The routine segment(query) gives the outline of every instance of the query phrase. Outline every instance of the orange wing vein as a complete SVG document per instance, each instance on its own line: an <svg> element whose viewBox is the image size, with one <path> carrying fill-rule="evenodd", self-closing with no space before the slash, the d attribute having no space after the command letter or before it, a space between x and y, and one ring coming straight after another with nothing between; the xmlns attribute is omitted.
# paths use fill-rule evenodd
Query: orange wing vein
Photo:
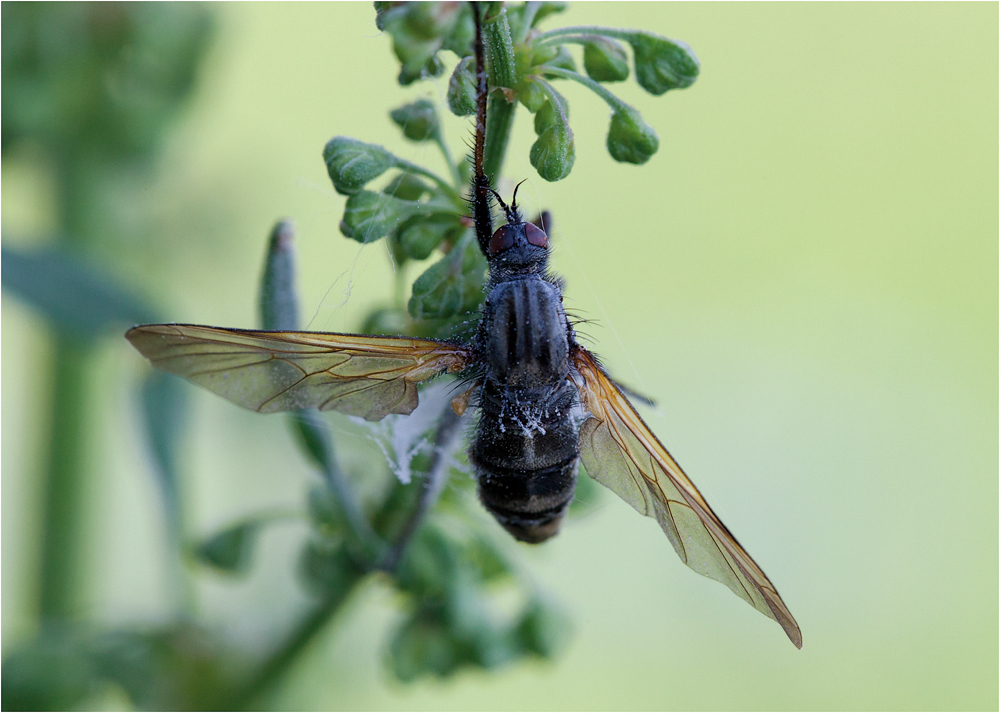
<svg viewBox="0 0 1000 713"><path fill-rule="evenodd" d="M333 410L375 421L389 414L408 414L418 405L417 383L443 373L463 371L469 359L466 347L444 342L409 338L311 332L260 331L177 324L138 325L125 336L155 367L180 376L243 407L263 413L310 408Z"/></svg>
<svg viewBox="0 0 1000 713"><path fill-rule="evenodd" d="M643 421L632 405L588 351L579 346L574 357L575 367L584 381L579 386L582 400L591 417L581 426L580 443L581 458L589 475L613 491L641 513L656 518L682 561L695 571L722 583L761 612L778 622L794 645L802 648L801 630L769 579L723 524L685 473Z"/></svg>

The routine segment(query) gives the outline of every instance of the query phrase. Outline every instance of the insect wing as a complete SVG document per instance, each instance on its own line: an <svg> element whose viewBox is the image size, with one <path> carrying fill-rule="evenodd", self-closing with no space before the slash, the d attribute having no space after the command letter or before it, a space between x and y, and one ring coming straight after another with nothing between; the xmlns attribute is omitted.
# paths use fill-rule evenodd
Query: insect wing
<svg viewBox="0 0 1000 713"><path fill-rule="evenodd" d="M723 583L761 612L777 621L796 647L802 648L801 631L771 582L718 518L697 489L590 353L578 346L574 359L575 366L583 381L579 386L583 403L591 415L581 426L580 449L582 461L589 475L616 493L642 514L656 518L682 561L697 572Z"/></svg>
<svg viewBox="0 0 1000 713"><path fill-rule="evenodd" d="M309 332L272 332L174 324L135 326L125 336L157 368L183 377L243 407L263 413L310 408L333 410L375 421L389 414L408 414L418 405L417 383L445 372L461 372L469 358L465 347L443 342L408 338Z"/></svg>

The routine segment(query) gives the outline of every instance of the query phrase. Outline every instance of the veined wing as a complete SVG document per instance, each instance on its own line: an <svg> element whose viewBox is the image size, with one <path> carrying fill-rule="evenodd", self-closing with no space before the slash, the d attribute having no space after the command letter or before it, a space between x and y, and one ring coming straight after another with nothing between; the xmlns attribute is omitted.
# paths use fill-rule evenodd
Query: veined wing
<svg viewBox="0 0 1000 713"><path fill-rule="evenodd" d="M682 561L697 572L723 583L757 609L778 622L796 647L802 648L801 630L771 582L714 513L700 493L591 354L578 346L573 360L583 382L579 387L583 403L592 416L581 426L580 451L582 460L589 475L616 493L641 513L656 518Z"/></svg>
<svg viewBox="0 0 1000 713"><path fill-rule="evenodd" d="M183 377L239 405L263 413L310 408L331 409L375 421L389 414L408 414L418 405L417 383L445 372L463 371L470 355L465 347L444 342L409 338L310 332L260 331L177 324L159 324L134 327L125 336L155 367Z"/></svg>

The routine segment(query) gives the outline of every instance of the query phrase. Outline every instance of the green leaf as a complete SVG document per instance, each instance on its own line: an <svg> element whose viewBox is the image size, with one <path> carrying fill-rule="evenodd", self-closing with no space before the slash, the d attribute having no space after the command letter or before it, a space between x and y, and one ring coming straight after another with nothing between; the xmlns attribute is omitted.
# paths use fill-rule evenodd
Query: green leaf
<svg viewBox="0 0 1000 713"><path fill-rule="evenodd" d="M450 214L437 214L429 216L416 216L403 225L397 234L399 245L406 255L417 260L422 260L428 258L441 242L447 239L454 241L456 237L461 235L465 229L456 215Z"/></svg>
<svg viewBox="0 0 1000 713"><path fill-rule="evenodd" d="M181 529L180 489L177 467L177 453L187 416L187 388L178 377L153 369L145 379L141 389L143 418L146 435L155 465L155 470L172 536L176 543L180 543Z"/></svg>
<svg viewBox="0 0 1000 713"><path fill-rule="evenodd" d="M343 218L340 224L340 230L345 236L366 244L382 238L389 234L398 224L421 211L421 204L414 201L407 201L382 193L376 193L369 191L362 191L349 197L346 203Z"/></svg>
<svg viewBox="0 0 1000 713"><path fill-rule="evenodd" d="M289 416L293 432L304 453L308 456L319 469L326 470L335 460L333 442L326 421L320 413L312 408L291 412Z"/></svg>
<svg viewBox="0 0 1000 713"><path fill-rule="evenodd" d="M94 690L97 677L86 642L78 632L63 627L44 631L40 636L15 648L3 661L2 709L6 711L57 710L75 710L86 696Z"/></svg>
<svg viewBox="0 0 1000 713"><path fill-rule="evenodd" d="M260 319L261 327L266 330L295 330L299 328L298 302L295 290L296 272L294 245L294 228L289 221L280 221L273 227L269 240L260 290Z"/></svg>
<svg viewBox="0 0 1000 713"><path fill-rule="evenodd" d="M426 193L431 190L428 185L412 173L404 170L393 178L381 192L400 199L411 201L415 201L419 199Z"/></svg>
<svg viewBox="0 0 1000 713"><path fill-rule="evenodd" d="M397 158L380 146L365 143L348 137L338 136L330 140L324 148L323 156L330 177L337 192L343 195L353 195L361 191L366 184L397 164Z"/></svg>
<svg viewBox="0 0 1000 713"><path fill-rule="evenodd" d="M307 500L308 510L310 517L325 537L329 537L342 531L344 523L343 514L343 509L335 494L329 487L317 485L310 489Z"/></svg>
<svg viewBox="0 0 1000 713"><path fill-rule="evenodd" d="M390 112L390 117L402 130L405 137L411 140L419 142L435 138L439 133L440 128L434 104L425 99L419 99L415 102L404 105Z"/></svg>
<svg viewBox="0 0 1000 713"><path fill-rule="evenodd" d="M527 650L544 658L553 658L564 649L569 637L571 627L568 619L563 612L542 598L536 596L526 605L516 629L517 635Z"/></svg>
<svg viewBox="0 0 1000 713"><path fill-rule="evenodd" d="M343 548L331 546L329 542L309 541L303 549L300 561L300 572L308 588L317 594L332 598L343 597L366 573L360 568Z"/></svg>
<svg viewBox="0 0 1000 713"><path fill-rule="evenodd" d="M584 44L584 67L588 75L597 82L617 82L626 80L629 75L627 56L623 47L618 43L608 38L598 37Z"/></svg>
<svg viewBox="0 0 1000 713"><path fill-rule="evenodd" d="M645 163L659 149L659 140L654 130L644 122L639 112L629 107L625 107L613 113L606 143L609 152L616 161L637 164Z"/></svg>
<svg viewBox="0 0 1000 713"><path fill-rule="evenodd" d="M470 56L462 59L456 66L450 78L447 93L447 102L452 113L458 116L468 116L476 114L476 91L475 58Z"/></svg>
<svg viewBox="0 0 1000 713"><path fill-rule="evenodd" d="M361 333L365 334L386 335L402 335L409 334L412 327L412 320L409 314L405 310L393 308L381 308L373 311L366 319L361 328Z"/></svg>
<svg viewBox="0 0 1000 713"><path fill-rule="evenodd" d="M458 647L440 622L417 613L411 616L395 633L390 643L387 654L387 662L397 679L404 682L409 682L428 675L446 676L455 670L459 662Z"/></svg>
<svg viewBox="0 0 1000 713"><path fill-rule="evenodd" d="M634 54L637 81L644 89L655 95L660 95L671 89L686 88L696 80L700 70L700 63L689 46L684 42L669 39L650 33L635 33L630 39Z"/></svg>
<svg viewBox="0 0 1000 713"><path fill-rule="evenodd" d="M195 555L200 561L221 571L236 574L244 574L249 569L257 536L262 523L258 521L249 521L240 523L225 529L201 542L195 549Z"/></svg>
<svg viewBox="0 0 1000 713"><path fill-rule="evenodd" d="M446 318L477 311L484 298L483 287L485 281L486 261L474 240L470 230L465 235L448 254L432 265L414 282L408 306L410 314L416 319L433 319Z"/></svg>
<svg viewBox="0 0 1000 713"><path fill-rule="evenodd" d="M159 321L155 312L143 299L119 286L114 278L73 253L50 249L23 251L3 246L0 250L0 260L3 266L2 281L3 289L15 295L42 312L58 329L79 337L94 338L110 330L132 325Z"/></svg>

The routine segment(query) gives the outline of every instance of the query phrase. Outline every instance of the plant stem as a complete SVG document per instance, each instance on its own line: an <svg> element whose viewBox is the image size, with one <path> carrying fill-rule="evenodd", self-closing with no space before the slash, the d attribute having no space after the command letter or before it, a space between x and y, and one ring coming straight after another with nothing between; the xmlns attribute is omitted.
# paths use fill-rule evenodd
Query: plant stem
<svg viewBox="0 0 1000 713"><path fill-rule="evenodd" d="M561 43L568 42L580 42L585 41L587 35L609 37L629 42L637 35L648 34L640 31L597 26L568 26L547 31L537 36L533 43L535 47L557 40Z"/></svg>
<svg viewBox="0 0 1000 713"><path fill-rule="evenodd" d="M219 707L223 710L242 710L253 708L254 699L272 686L281 678L314 638L341 607L363 578L358 578L350 585L331 593L304 616L282 644L264 662L246 685L236 691L228 705Z"/></svg>
<svg viewBox="0 0 1000 713"><path fill-rule="evenodd" d="M83 542L83 464L86 450L85 425L93 416L87 385L93 349L84 341L56 332L51 381L53 385L47 462L44 467L41 486L43 498L39 601L39 615L43 621L72 618L79 611ZM96 210L98 176L89 162L79 156L68 155L57 166L57 203L59 214L59 244L63 247L78 251L86 246L87 225Z"/></svg>
<svg viewBox="0 0 1000 713"><path fill-rule="evenodd" d="M630 109L629 105L624 102L603 86L597 82L576 72L559 67L555 67L550 65L543 65L537 69L541 73L553 75L578 82L592 91L605 101L615 112Z"/></svg>
<svg viewBox="0 0 1000 713"><path fill-rule="evenodd" d="M427 473L424 490L416 507L398 535L394 544L376 568L390 573L396 568L409 541L425 515L436 502L447 481L448 464L447 455L453 440L459 434L462 417L455 413L449 403L441 416L434 442L434 449L430 466Z"/></svg>
<svg viewBox="0 0 1000 713"><path fill-rule="evenodd" d="M488 103L483 168L492 185L496 185L505 155L510 134L512 128L516 103L510 102L502 91L495 91L497 87L512 88L516 83L516 73L510 29L505 10L501 8L497 14L490 16L491 8L483 22L483 37L489 69L489 84L491 88Z"/></svg>
<svg viewBox="0 0 1000 713"><path fill-rule="evenodd" d="M42 551L40 573L39 613L43 621L71 619L77 612L81 562L83 509L81 505L83 490L81 465L85 450L84 424L89 412L87 405L87 373L90 363L91 351L88 345L68 336L56 334L53 373L52 411L48 448L48 461L43 477Z"/></svg>

